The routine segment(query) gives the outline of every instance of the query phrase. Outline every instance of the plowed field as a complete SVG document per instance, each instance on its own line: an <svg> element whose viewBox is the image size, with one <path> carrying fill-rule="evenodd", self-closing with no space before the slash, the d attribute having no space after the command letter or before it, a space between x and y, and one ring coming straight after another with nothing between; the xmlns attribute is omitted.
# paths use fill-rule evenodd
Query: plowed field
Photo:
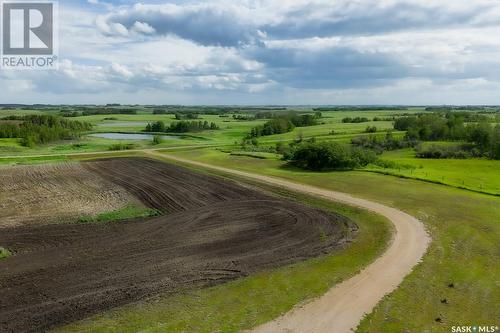
<svg viewBox="0 0 500 333"><path fill-rule="evenodd" d="M280 266L323 254L342 246L346 241L347 230L356 228L344 217L265 194L229 181L196 173L179 167L147 159L125 158L83 163L82 167L85 171L125 189L149 207L163 210L165 216L108 224L22 226L2 229L0 233L0 244L14 252L13 256L0 262L0 331L13 332L42 331L95 314L113 307L144 299L162 293L171 293L183 289L214 285L269 268Z"/></svg>
<svg viewBox="0 0 500 333"><path fill-rule="evenodd" d="M112 183L94 173L89 171L80 164L76 163L59 163L54 164L6 167L0 167L0 228L22 225L76 221L78 217L116 210L128 204L137 202L137 199L123 188Z"/></svg>

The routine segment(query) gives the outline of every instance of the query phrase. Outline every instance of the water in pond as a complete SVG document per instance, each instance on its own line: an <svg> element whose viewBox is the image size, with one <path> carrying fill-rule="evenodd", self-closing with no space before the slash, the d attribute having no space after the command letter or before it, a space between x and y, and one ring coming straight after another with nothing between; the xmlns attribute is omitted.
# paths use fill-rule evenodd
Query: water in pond
<svg viewBox="0 0 500 333"><path fill-rule="evenodd" d="M154 135L148 134L143 134L135 133L137 134L125 133L96 133L92 134L89 134L89 136L94 137L107 139L120 140L152 140L154 137ZM171 136L165 135L161 138L168 140L173 139L177 139L180 137L176 136Z"/></svg>

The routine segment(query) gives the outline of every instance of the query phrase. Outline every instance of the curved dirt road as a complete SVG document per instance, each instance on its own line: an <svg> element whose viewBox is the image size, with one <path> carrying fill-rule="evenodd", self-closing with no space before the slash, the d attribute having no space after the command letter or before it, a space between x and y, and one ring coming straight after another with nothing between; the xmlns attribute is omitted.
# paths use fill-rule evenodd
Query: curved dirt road
<svg viewBox="0 0 500 333"><path fill-rule="evenodd" d="M176 157L148 151L150 155L232 174L305 193L363 208L384 216L391 221L395 229L393 240L386 252L358 274L332 288L324 295L303 306L297 307L283 316L256 328L254 332L260 333L267 332L311 332L340 333L349 332L357 327L364 314L370 313L383 296L393 291L419 262L425 253L430 242L430 238L421 222L410 215L396 209L377 203L353 197L347 194L296 183L281 179L220 167Z"/></svg>

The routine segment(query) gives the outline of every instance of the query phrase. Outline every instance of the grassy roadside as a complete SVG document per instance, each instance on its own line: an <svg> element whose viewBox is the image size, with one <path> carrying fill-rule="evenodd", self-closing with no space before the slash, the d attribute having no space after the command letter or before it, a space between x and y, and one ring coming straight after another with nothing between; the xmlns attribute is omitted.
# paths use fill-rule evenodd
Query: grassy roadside
<svg viewBox="0 0 500 333"><path fill-rule="evenodd" d="M301 171L284 167L282 162L275 160L264 160L225 154L212 150L171 152L178 156L235 169L279 177L301 183L344 192L399 208L423 220L433 238L428 254L396 291L384 299L362 323L357 332L450 332L452 325L498 325L500 297L499 288L500 264L500 198L466 191L446 186L364 172L341 172L319 173Z"/></svg>
<svg viewBox="0 0 500 333"><path fill-rule="evenodd" d="M79 218L78 223L102 223L109 222L120 221L137 218L144 218L156 216L162 214L156 210L131 204L119 209L114 211L101 213L95 216L83 216Z"/></svg>
<svg viewBox="0 0 500 333"><path fill-rule="evenodd" d="M80 322L74 323L55 332L62 332L186 332L235 332L250 328L265 322L288 311L296 304L321 295L335 284L352 276L380 255L388 244L391 234L391 225L385 218L366 211L265 185L264 189L285 197L339 213L348 217L357 223L360 229L353 243L345 249L329 255L257 274L225 284L210 288L184 292L177 295L161 297L154 301L129 305Z"/></svg>

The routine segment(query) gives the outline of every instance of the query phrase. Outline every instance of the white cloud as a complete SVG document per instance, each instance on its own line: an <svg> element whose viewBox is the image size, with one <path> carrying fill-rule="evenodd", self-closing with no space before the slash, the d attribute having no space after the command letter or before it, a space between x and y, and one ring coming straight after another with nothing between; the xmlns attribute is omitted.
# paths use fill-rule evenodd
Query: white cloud
<svg viewBox="0 0 500 333"><path fill-rule="evenodd" d="M135 76L134 75L126 66L123 66L117 63L112 63L111 66L112 73L113 73L125 79L130 79Z"/></svg>
<svg viewBox="0 0 500 333"><path fill-rule="evenodd" d="M147 23L140 22L136 21L131 28L131 30L137 33L142 34L152 34L156 32L156 31L152 26Z"/></svg>
<svg viewBox="0 0 500 333"><path fill-rule="evenodd" d="M237 1L221 0L172 4L155 4L115 5L97 0L86 0L91 6L74 7L61 3L61 68L59 72L22 72L15 75L1 74L0 88L9 87L9 95L0 97L0 102L22 102L28 90L32 99L53 98L53 102L74 102L103 99L116 96L125 100L137 99L134 103L150 103L167 97L174 103L255 103L259 104L406 103L499 103L494 92L500 80L500 2L484 0L473 1L385 0L375 2L371 0L287 0L279 1L247 0Z"/></svg>

